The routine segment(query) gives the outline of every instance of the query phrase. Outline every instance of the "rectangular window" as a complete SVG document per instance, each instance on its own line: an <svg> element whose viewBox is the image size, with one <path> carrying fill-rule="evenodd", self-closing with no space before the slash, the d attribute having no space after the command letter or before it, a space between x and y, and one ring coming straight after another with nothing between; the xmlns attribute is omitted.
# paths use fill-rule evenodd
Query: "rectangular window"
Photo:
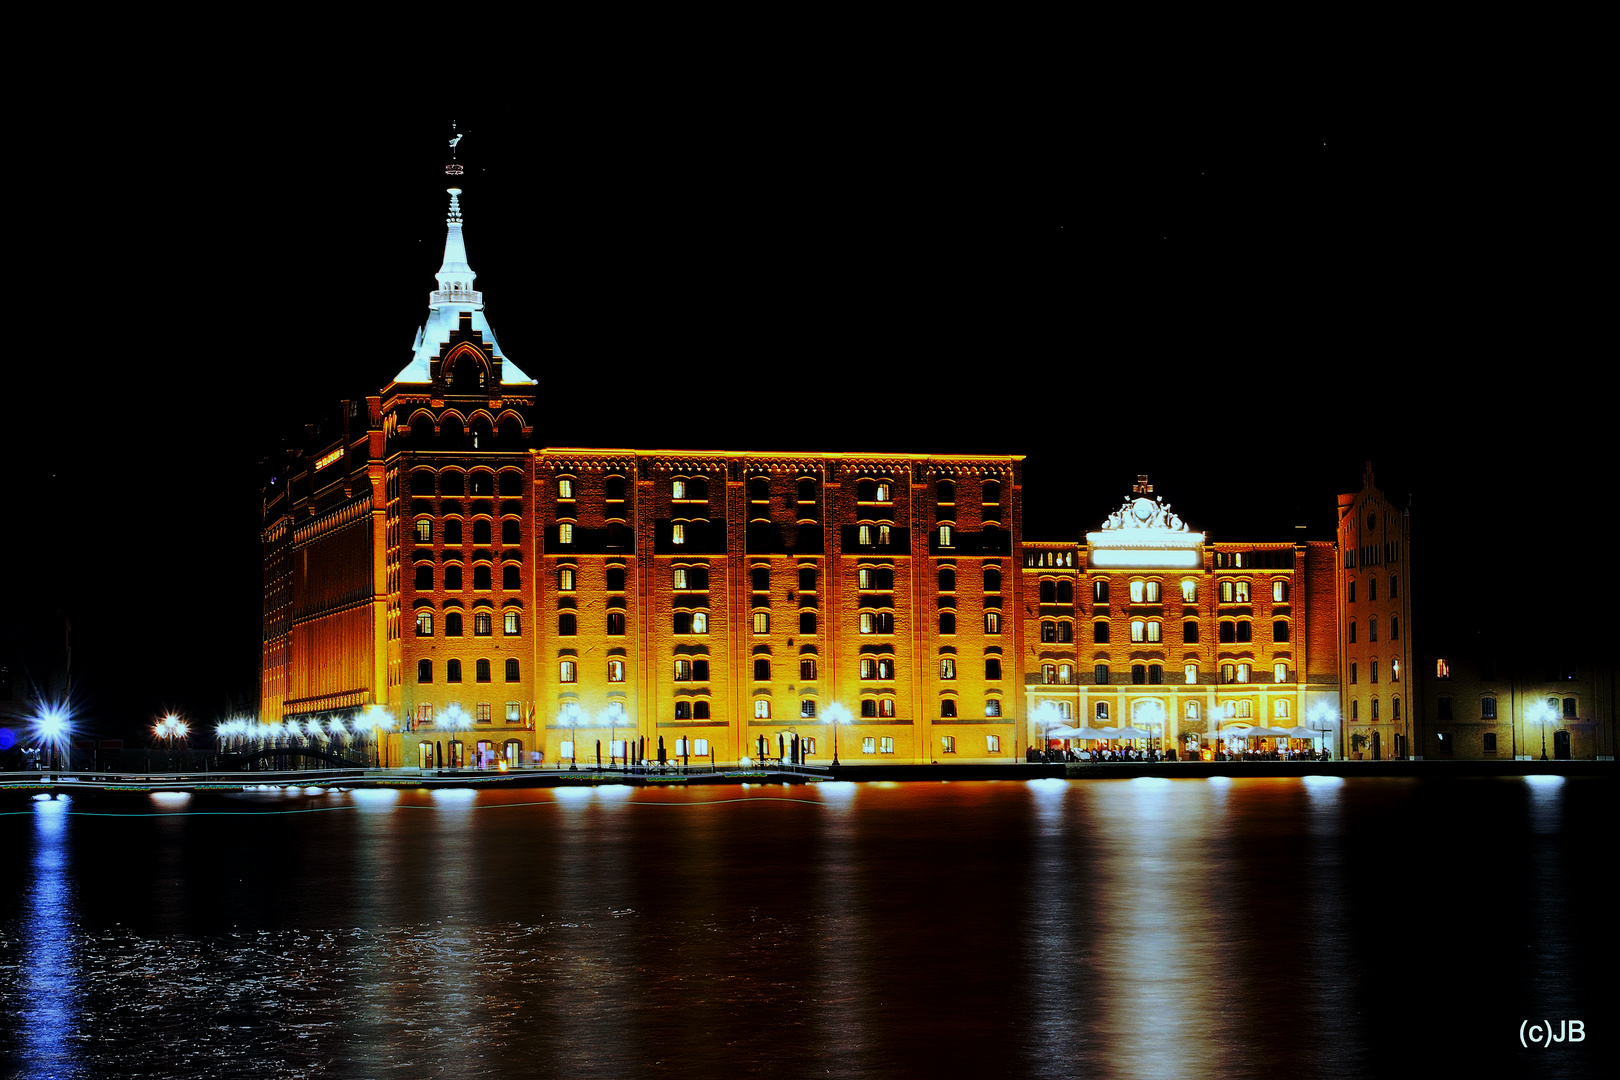
<svg viewBox="0 0 1620 1080"><path fill-rule="evenodd" d="M1151 643L1156 643L1162 641L1162 624L1156 621L1152 621L1147 624L1147 640Z"/></svg>
<svg viewBox="0 0 1620 1080"><path fill-rule="evenodd" d="M576 682L577 674L576 662L564 660L560 662L559 669L559 681L565 683L572 683Z"/></svg>
<svg viewBox="0 0 1620 1080"><path fill-rule="evenodd" d="M491 703L481 702L476 705L476 722L481 723L489 723L492 719Z"/></svg>
<svg viewBox="0 0 1620 1080"><path fill-rule="evenodd" d="M426 610L418 612L416 619L416 632L418 636L431 636L433 633L433 613Z"/></svg>
<svg viewBox="0 0 1620 1080"><path fill-rule="evenodd" d="M503 619L504 633L509 636L518 635L520 632L520 614L515 611L504 612Z"/></svg>
<svg viewBox="0 0 1620 1080"><path fill-rule="evenodd" d="M674 523L672 527L671 542L676 545L684 545L686 541L686 527L684 523Z"/></svg>
<svg viewBox="0 0 1620 1080"><path fill-rule="evenodd" d="M1184 679L1186 684L1196 684L1198 672L1197 665L1192 663L1184 665Z"/></svg>
<svg viewBox="0 0 1620 1080"><path fill-rule="evenodd" d="M876 752L876 737L863 737L862 742L862 752L865 754L872 754Z"/></svg>
<svg viewBox="0 0 1620 1080"><path fill-rule="evenodd" d="M608 681L611 683L621 683L625 681L625 665L623 661L617 660L609 660L607 665Z"/></svg>
<svg viewBox="0 0 1620 1080"><path fill-rule="evenodd" d="M816 715L816 700L807 698L801 700L801 718L814 718Z"/></svg>
<svg viewBox="0 0 1620 1080"><path fill-rule="evenodd" d="M887 754L892 754L894 751L894 741L892 737L881 737L881 752Z"/></svg>
<svg viewBox="0 0 1620 1080"><path fill-rule="evenodd" d="M1488 732L1483 734L1482 741L1482 751L1487 754L1495 754L1497 751L1497 735L1493 732Z"/></svg>
<svg viewBox="0 0 1620 1080"><path fill-rule="evenodd" d="M691 616L691 632L694 634L707 634L707 612L694 612Z"/></svg>
<svg viewBox="0 0 1620 1080"><path fill-rule="evenodd" d="M987 751L990 753L999 753L1000 749L1000 735L987 735Z"/></svg>
<svg viewBox="0 0 1620 1080"><path fill-rule="evenodd" d="M570 592L575 590L576 570L571 567L563 567L558 569L558 590L564 592Z"/></svg>
<svg viewBox="0 0 1620 1080"><path fill-rule="evenodd" d="M509 723L521 722L521 711L520 702L505 702L505 720Z"/></svg>
<svg viewBox="0 0 1620 1080"><path fill-rule="evenodd" d="M1250 601L1250 583L1246 581L1235 582L1236 602L1245 603Z"/></svg>
<svg viewBox="0 0 1620 1080"><path fill-rule="evenodd" d="M492 616L488 613L479 613L474 615L474 632L475 636L490 636L492 632Z"/></svg>
<svg viewBox="0 0 1620 1080"><path fill-rule="evenodd" d="M1287 665L1284 661L1274 665L1274 681L1279 683L1288 682L1288 674Z"/></svg>
<svg viewBox="0 0 1620 1080"><path fill-rule="evenodd" d="M416 719L419 724L431 724L433 715L433 706L430 704L421 704L417 706Z"/></svg>
<svg viewBox="0 0 1620 1080"><path fill-rule="evenodd" d="M1496 697L1488 696L1481 699L1481 715L1482 719L1495 720L1497 715L1496 708Z"/></svg>
<svg viewBox="0 0 1620 1080"><path fill-rule="evenodd" d="M769 613L765 612L755 612L752 617L753 629L753 634L769 634Z"/></svg>
<svg viewBox="0 0 1620 1080"><path fill-rule="evenodd" d="M573 524L565 522L558 525L558 539L559 545L571 545L573 542Z"/></svg>
<svg viewBox="0 0 1620 1080"><path fill-rule="evenodd" d="M955 699L947 697L941 700L940 707L940 714L942 718L953 718L957 715Z"/></svg>
<svg viewBox="0 0 1620 1080"><path fill-rule="evenodd" d="M700 738L693 740L693 752L695 755L702 756L709 754L709 740Z"/></svg>
<svg viewBox="0 0 1620 1080"><path fill-rule="evenodd" d="M687 569L683 567L675 567L672 573L672 585L675 590L683 590L688 588L688 578Z"/></svg>
<svg viewBox="0 0 1620 1080"><path fill-rule="evenodd" d="M574 498L572 478L560 478L558 481L558 498L564 500Z"/></svg>

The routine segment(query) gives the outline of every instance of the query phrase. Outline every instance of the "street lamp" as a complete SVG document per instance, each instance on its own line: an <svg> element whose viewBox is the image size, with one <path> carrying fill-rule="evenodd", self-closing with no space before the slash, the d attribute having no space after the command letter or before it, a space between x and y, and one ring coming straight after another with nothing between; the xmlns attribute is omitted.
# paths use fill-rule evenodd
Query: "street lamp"
<svg viewBox="0 0 1620 1080"><path fill-rule="evenodd" d="M455 749L461 745L457 734L470 728L468 717L465 711L459 703L452 703L446 709L440 726L451 733L452 767L459 769L463 762L463 755Z"/></svg>
<svg viewBox="0 0 1620 1080"><path fill-rule="evenodd" d="M559 723L570 730L571 768L577 769L577 731L583 719L583 711L577 703L569 703L563 707L559 714Z"/></svg>
<svg viewBox="0 0 1620 1080"><path fill-rule="evenodd" d="M604 708L598 718L599 725L604 722L609 731L610 766L614 763L615 753L614 748L616 727L628 724L622 703L613 700Z"/></svg>
<svg viewBox="0 0 1620 1080"><path fill-rule="evenodd" d="M1032 723L1036 725L1041 734L1040 752L1044 761L1049 739L1048 731L1054 726L1061 724L1062 720L1061 711L1056 703L1048 700L1043 701L1032 710L1030 718Z"/></svg>
<svg viewBox="0 0 1620 1080"><path fill-rule="evenodd" d="M189 726L175 714L168 714L154 725L154 734L158 737L167 741L169 752L171 756L171 769L174 765L173 758L176 739L185 737L189 730Z"/></svg>
<svg viewBox="0 0 1620 1080"><path fill-rule="evenodd" d="M51 770L53 756L57 758L57 763L60 767L59 748L65 745L71 730L70 717L65 707L58 705L50 705L44 707L36 718L34 724L36 734L46 749L47 755L46 773Z"/></svg>
<svg viewBox="0 0 1620 1080"><path fill-rule="evenodd" d="M1321 732L1322 748L1325 757L1327 732L1336 728L1339 719L1337 710L1331 705L1325 701L1319 701L1307 712L1307 721L1310 728Z"/></svg>
<svg viewBox="0 0 1620 1080"><path fill-rule="evenodd" d="M838 748L838 725L850 722L852 718L847 709L837 702L829 703L823 713L823 719L832 726L834 753L832 764L835 768L839 765Z"/></svg>
<svg viewBox="0 0 1620 1080"><path fill-rule="evenodd" d="M1560 718L1559 710L1556 706L1555 701L1550 699L1546 701L1538 701L1527 707L1527 722L1541 727L1542 741L1541 761L1547 761L1545 736L1547 726L1555 725Z"/></svg>

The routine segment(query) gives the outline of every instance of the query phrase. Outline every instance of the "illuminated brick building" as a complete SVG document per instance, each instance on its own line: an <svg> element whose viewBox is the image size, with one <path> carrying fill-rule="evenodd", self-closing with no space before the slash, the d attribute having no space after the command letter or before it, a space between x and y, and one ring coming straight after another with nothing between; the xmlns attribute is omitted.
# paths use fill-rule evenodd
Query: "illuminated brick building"
<svg viewBox="0 0 1620 1080"><path fill-rule="evenodd" d="M1021 591L1021 457L1011 456L788 454L534 448L535 382L499 350L466 259L456 190L452 192L445 257L411 361L378 396L344 404L336 423L267 480L265 491L265 618L260 715L265 722L377 705L409 729L394 752L406 764L457 764L479 751L515 762L602 757L790 757L830 762L834 749L828 707L848 710L838 749L843 760L1011 760L1022 751L1016 724Z"/></svg>
<svg viewBox="0 0 1620 1080"><path fill-rule="evenodd" d="M1210 741L1256 748L1255 729L1317 728L1330 746L1337 745L1340 708L1332 543L1211 543L1153 497L1143 476L1133 496L1080 544L1025 543L1022 559L1026 604L1023 635L1027 646L1025 708L1046 729L1133 727L1181 753L1198 751Z"/></svg>
<svg viewBox="0 0 1620 1080"><path fill-rule="evenodd" d="M1375 485L1370 462L1365 471L1361 492L1339 496L1337 591L1341 604L1339 627L1340 682L1344 689L1343 713L1350 739L1360 734L1367 741L1364 752L1373 757L1403 757L1414 750L1412 738L1414 712L1410 570L1410 522L1408 514L1391 505Z"/></svg>

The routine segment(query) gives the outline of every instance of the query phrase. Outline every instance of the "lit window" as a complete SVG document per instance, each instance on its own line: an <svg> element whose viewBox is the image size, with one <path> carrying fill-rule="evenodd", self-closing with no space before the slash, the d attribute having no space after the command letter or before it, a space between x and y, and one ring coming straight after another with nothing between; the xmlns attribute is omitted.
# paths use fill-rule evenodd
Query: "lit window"
<svg viewBox="0 0 1620 1080"><path fill-rule="evenodd" d="M1040 625L1040 640L1044 643L1055 643L1057 636L1057 627L1055 622L1050 620L1043 620Z"/></svg>
<svg viewBox="0 0 1620 1080"><path fill-rule="evenodd" d="M1252 702L1245 700L1237 703L1236 715L1240 718L1252 718Z"/></svg>
<svg viewBox="0 0 1620 1080"><path fill-rule="evenodd" d="M1400 678L1400 660L1392 660L1391 669L1391 682L1399 682Z"/></svg>
<svg viewBox="0 0 1620 1080"><path fill-rule="evenodd" d="M941 666L940 673L941 680L954 680L956 677L956 667L954 658L950 657L943 657L940 662Z"/></svg>
<svg viewBox="0 0 1620 1080"><path fill-rule="evenodd" d="M573 482L571 478L560 478L558 481L558 499L571 499L574 497Z"/></svg>
<svg viewBox="0 0 1620 1080"><path fill-rule="evenodd" d="M883 698L878 700L878 711L880 717L891 718L895 716L895 702L893 698Z"/></svg>
<svg viewBox="0 0 1620 1080"><path fill-rule="evenodd" d="M1095 719L1105 721L1109 719L1109 710L1107 702L1097 702L1095 705L1094 715Z"/></svg>
<svg viewBox="0 0 1620 1080"><path fill-rule="evenodd" d="M752 616L752 625L754 634L769 634L769 612L754 612Z"/></svg>
<svg viewBox="0 0 1620 1080"><path fill-rule="evenodd" d="M1146 626L1144 622L1140 620L1133 620L1130 624L1130 641L1139 643L1146 641Z"/></svg>
<svg viewBox="0 0 1620 1080"><path fill-rule="evenodd" d="M707 755L710 751L708 739L693 739L693 754L700 756Z"/></svg>
<svg viewBox="0 0 1620 1080"><path fill-rule="evenodd" d="M515 723L521 721L521 706L519 702L511 701L505 703L505 720L509 723Z"/></svg>
<svg viewBox="0 0 1620 1080"><path fill-rule="evenodd" d="M865 546L869 546L873 544L874 540L872 525L859 525L858 534L858 544Z"/></svg>
<svg viewBox="0 0 1620 1080"><path fill-rule="evenodd" d="M559 545L571 545L573 542L573 524L565 522L558 525L558 539Z"/></svg>
<svg viewBox="0 0 1620 1080"><path fill-rule="evenodd" d="M877 534L877 542L879 546L888 546L891 542L891 527L886 524L878 525Z"/></svg>
<svg viewBox="0 0 1620 1080"><path fill-rule="evenodd" d="M1192 603L1196 601L1196 580L1190 579L1183 579L1181 583L1181 590L1184 602L1188 603Z"/></svg>
<svg viewBox="0 0 1620 1080"><path fill-rule="evenodd" d="M953 539L953 531L950 525L943 524L939 526L939 546L944 547L948 547L952 545Z"/></svg>
<svg viewBox="0 0 1620 1080"><path fill-rule="evenodd" d="M1109 600L1109 586L1106 580L1098 579L1093 584L1093 598L1095 602L1106 604Z"/></svg>
<svg viewBox="0 0 1620 1080"><path fill-rule="evenodd" d="M1184 665L1184 680L1186 684L1197 684L1198 669L1197 665L1193 663Z"/></svg>
<svg viewBox="0 0 1620 1080"><path fill-rule="evenodd" d="M1059 665L1058 672L1058 683L1061 685L1070 685L1073 681L1073 669L1071 665L1065 663Z"/></svg>
<svg viewBox="0 0 1620 1080"><path fill-rule="evenodd" d="M986 717L999 717L1001 714L1001 702L997 699L991 699L986 702L985 709L985 713Z"/></svg>
<svg viewBox="0 0 1620 1080"><path fill-rule="evenodd" d="M754 705L754 716L758 719L769 719L771 714L770 707L770 702L768 699L760 698L755 700Z"/></svg>
<svg viewBox="0 0 1620 1080"><path fill-rule="evenodd" d="M987 735L987 751L991 753L999 753L1000 749L1000 735Z"/></svg>
<svg viewBox="0 0 1620 1080"><path fill-rule="evenodd" d="M883 502L891 501L891 488L889 483L880 481L876 487L876 501Z"/></svg>
<svg viewBox="0 0 1620 1080"><path fill-rule="evenodd" d="M801 700L801 718L815 718L816 714L816 699L806 698Z"/></svg>
<svg viewBox="0 0 1620 1080"><path fill-rule="evenodd" d="M941 745L942 753L947 754L952 754L956 753L955 736L941 736Z"/></svg>
<svg viewBox="0 0 1620 1080"><path fill-rule="evenodd" d="M1186 703L1185 715L1187 720L1192 721L1197 721L1200 717L1199 703L1195 701L1190 701Z"/></svg>
<svg viewBox="0 0 1620 1080"><path fill-rule="evenodd" d="M1281 580L1275 580L1273 583L1273 601L1278 603L1287 602L1287 583Z"/></svg>
<svg viewBox="0 0 1620 1080"><path fill-rule="evenodd" d="M1250 583L1247 581L1239 581L1234 583L1236 596L1236 601L1241 603L1250 601Z"/></svg>
<svg viewBox="0 0 1620 1080"><path fill-rule="evenodd" d="M674 523L672 527L672 534L671 539L673 544L682 545L686 543L686 527L684 523Z"/></svg>
<svg viewBox="0 0 1620 1080"><path fill-rule="evenodd" d="M1147 642L1156 643L1162 641L1162 624L1157 621L1150 621L1147 625Z"/></svg>
<svg viewBox="0 0 1620 1080"><path fill-rule="evenodd" d="M609 683L621 683L625 681L625 665L623 661L617 660L609 660L607 666L607 675Z"/></svg>
<svg viewBox="0 0 1620 1080"><path fill-rule="evenodd" d="M416 542L421 543L430 543L432 538L431 531L431 520L427 519L420 519L415 522L415 532Z"/></svg>
<svg viewBox="0 0 1620 1080"><path fill-rule="evenodd" d="M995 610L985 611L984 619L985 633L990 634L1000 634L1000 612Z"/></svg>
<svg viewBox="0 0 1620 1080"><path fill-rule="evenodd" d="M862 750L863 754L872 754L876 752L876 741L875 737L863 737L862 742Z"/></svg>
<svg viewBox="0 0 1620 1080"><path fill-rule="evenodd" d="M696 634L707 634L707 612L694 612L691 617L691 633Z"/></svg>
<svg viewBox="0 0 1620 1080"><path fill-rule="evenodd" d="M1449 679L1450 675L1449 662L1444 659L1437 659L1436 664L1436 675L1437 679Z"/></svg>
<svg viewBox="0 0 1620 1080"><path fill-rule="evenodd" d="M1056 665L1052 664L1043 664L1041 668L1041 683L1047 685L1052 685L1056 683Z"/></svg>
<svg viewBox="0 0 1620 1080"><path fill-rule="evenodd" d="M492 715L490 703L482 702L475 705L475 721L479 723L491 723Z"/></svg>
<svg viewBox="0 0 1620 1080"><path fill-rule="evenodd" d="M1280 683L1288 681L1288 670L1286 662L1280 662L1274 665L1274 670L1273 675L1274 681Z"/></svg>
<svg viewBox="0 0 1620 1080"><path fill-rule="evenodd" d="M672 483L672 498L679 500L686 498L686 482L683 480L674 480Z"/></svg>
<svg viewBox="0 0 1620 1080"><path fill-rule="evenodd" d="M424 610L417 613L416 620L416 632L418 636L431 636L433 632L433 612Z"/></svg>
<svg viewBox="0 0 1620 1080"><path fill-rule="evenodd" d="M802 658L800 664L801 673L800 678L804 680L814 680L817 678L816 667L816 660L813 658Z"/></svg>
<svg viewBox="0 0 1620 1080"><path fill-rule="evenodd" d="M1241 663L1237 665L1237 677L1236 681L1240 683L1246 683L1250 681L1250 664L1246 663Z"/></svg>
<svg viewBox="0 0 1620 1080"><path fill-rule="evenodd" d="M520 634L520 613L515 611L508 611L503 614L503 626L504 634L508 636L512 636Z"/></svg>
<svg viewBox="0 0 1620 1080"><path fill-rule="evenodd" d="M880 740L881 748L881 752L887 754L892 754L894 751L894 741L892 737L882 737Z"/></svg>
<svg viewBox="0 0 1620 1080"><path fill-rule="evenodd" d="M690 681L691 677L691 664L689 660L685 659L676 659L673 663L673 675L674 681Z"/></svg>
<svg viewBox="0 0 1620 1080"><path fill-rule="evenodd" d="M474 636L490 636L492 633L492 616L488 613L478 613L474 615Z"/></svg>
<svg viewBox="0 0 1620 1080"><path fill-rule="evenodd" d="M575 590L576 572L574 568L564 567L558 569L558 591L570 592Z"/></svg>

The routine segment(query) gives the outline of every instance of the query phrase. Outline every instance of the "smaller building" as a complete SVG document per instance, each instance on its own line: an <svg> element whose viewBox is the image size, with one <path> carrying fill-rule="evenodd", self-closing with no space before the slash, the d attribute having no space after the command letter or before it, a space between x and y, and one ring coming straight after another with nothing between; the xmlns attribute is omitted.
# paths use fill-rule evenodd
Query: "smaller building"
<svg viewBox="0 0 1620 1080"><path fill-rule="evenodd" d="M1615 754L1613 724L1614 664L1586 656L1557 656L1557 650L1542 649L1505 659L1497 655L1478 656L1443 650L1422 660L1426 685L1421 726L1422 758L1484 760L1573 759L1611 760Z"/></svg>

